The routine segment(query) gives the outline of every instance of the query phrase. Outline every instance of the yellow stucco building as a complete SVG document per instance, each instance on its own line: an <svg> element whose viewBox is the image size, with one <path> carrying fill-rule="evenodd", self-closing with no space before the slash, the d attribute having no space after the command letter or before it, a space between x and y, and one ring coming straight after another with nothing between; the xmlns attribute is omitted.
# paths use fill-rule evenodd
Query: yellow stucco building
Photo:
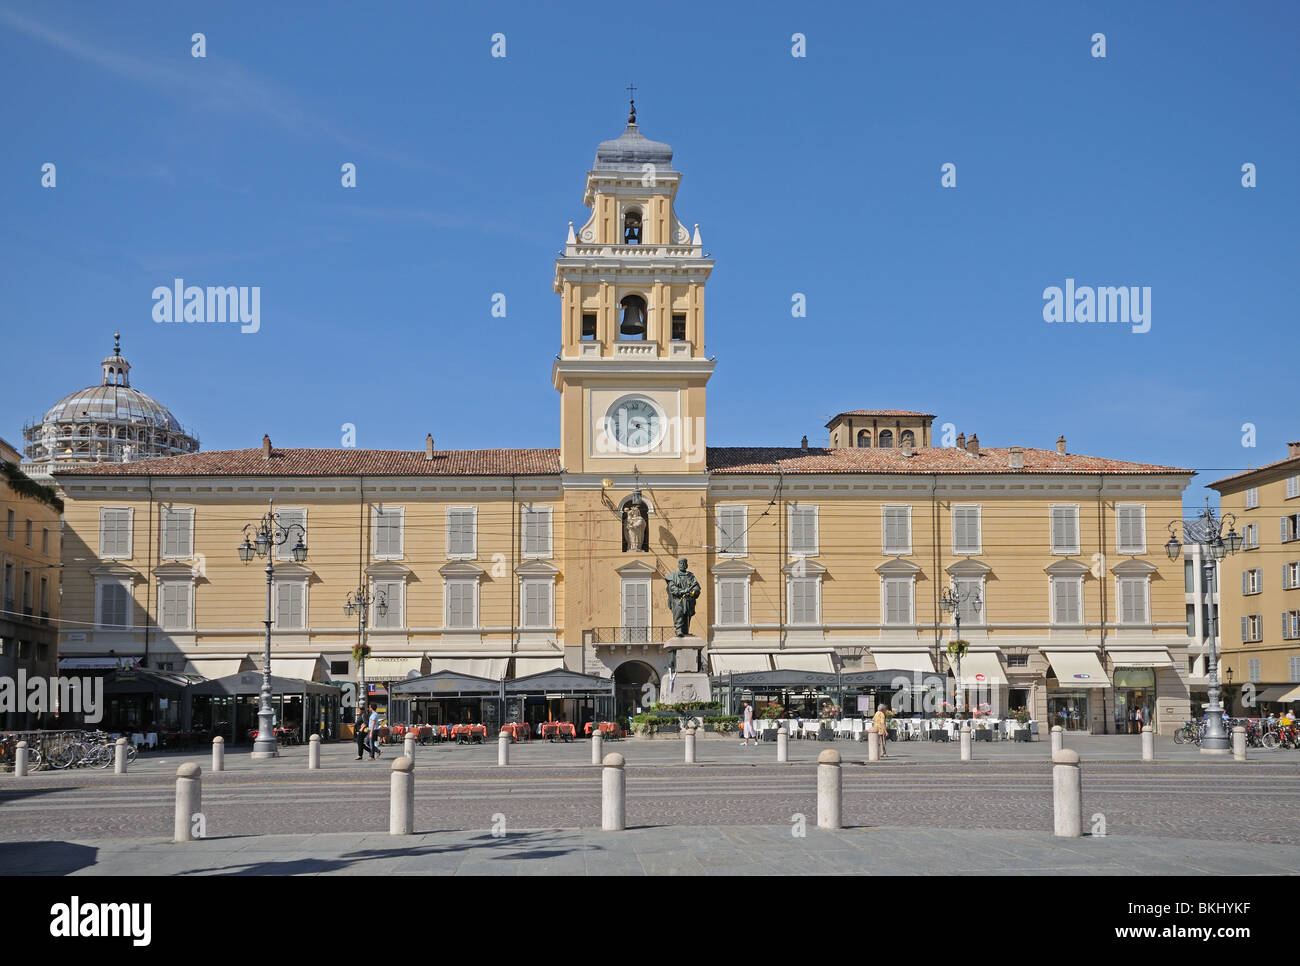
<svg viewBox="0 0 1300 966"><path fill-rule="evenodd" d="M62 634L64 656L135 655L153 666L216 675L249 665L260 651L265 592L261 568L236 557L244 526L274 503L283 520L304 527L307 558L277 564L273 601L277 673L356 679L357 622L344 616L344 600L360 585L385 596L388 613L373 615L366 679L392 681L446 669L498 681L561 667L613 680L621 712L656 695L669 662L663 642L674 634L663 579L685 557L702 588L691 632L704 638L716 696L728 687L813 710L830 695L874 697L881 687L843 687L871 671L949 674L944 649L958 621L971 650L963 662L966 705L1027 706L1043 724L1097 732L1128 731L1137 706L1167 734L1189 713L1182 564L1167 560L1160 541L1164 521L1179 517L1189 470L1070 454L1062 437L1053 448L983 447L974 435L945 448L931 439L931 413L855 409L831 420L828 446L715 447L707 445L707 387L716 362L705 356L705 291L713 263L674 205L680 180L669 146L643 137L633 115L621 137L600 144L584 190L589 220L570 230L553 281L561 309L560 350L550 369L562 412L559 449L445 451L433 446L407 451L281 449L272 445L70 469L55 476L66 494L65 613L93 625ZM945 593L959 598L956 614L940 608Z"/></svg>

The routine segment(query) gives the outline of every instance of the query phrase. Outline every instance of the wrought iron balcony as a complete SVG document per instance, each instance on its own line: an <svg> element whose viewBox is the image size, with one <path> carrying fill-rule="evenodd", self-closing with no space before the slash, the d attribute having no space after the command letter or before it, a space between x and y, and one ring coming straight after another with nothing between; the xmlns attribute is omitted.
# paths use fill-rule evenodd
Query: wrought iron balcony
<svg viewBox="0 0 1300 966"><path fill-rule="evenodd" d="M677 636L674 626L647 626L616 626L595 627L590 629L592 633L592 644L642 644L659 643Z"/></svg>

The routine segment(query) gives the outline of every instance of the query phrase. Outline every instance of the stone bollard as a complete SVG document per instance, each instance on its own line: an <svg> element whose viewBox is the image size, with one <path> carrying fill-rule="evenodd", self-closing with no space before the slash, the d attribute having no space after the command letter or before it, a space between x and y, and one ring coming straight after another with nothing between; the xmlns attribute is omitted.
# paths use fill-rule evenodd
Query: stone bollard
<svg viewBox="0 0 1300 966"><path fill-rule="evenodd" d="M842 828L842 774L839 753L831 748L820 753L818 757L817 780L817 824L819 828L832 829Z"/></svg>
<svg viewBox="0 0 1300 966"><path fill-rule="evenodd" d="M390 835L408 835L413 833L415 791L414 782L414 764L413 759L403 756L396 759L391 766L390 795Z"/></svg>
<svg viewBox="0 0 1300 966"><path fill-rule="evenodd" d="M177 769L176 778L174 822L174 842L183 842L192 841L198 838L194 825L194 817L201 812L201 769L196 763L184 763Z"/></svg>
<svg viewBox="0 0 1300 966"><path fill-rule="evenodd" d="M124 737L119 737L116 741L114 751L114 768L115 774L120 775L127 773L127 739Z"/></svg>
<svg viewBox="0 0 1300 966"><path fill-rule="evenodd" d="M220 772L224 770L224 738L219 735L213 738L212 745L212 772Z"/></svg>
<svg viewBox="0 0 1300 966"><path fill-rule="evenodd" d="M789 735L786 727L783 725L778 727L777 734L777 761L780 763L788 762L788 747Z"/></svg>
<svg viewBox="0 0 1300 966"><path fill-rule="evenodd" d="M1154 761L1154 734L1151 726L1147 725L1143 727L1141 734L1141 757L1143 761Z"/></svg>
<svg viewBox="0 0 1300 966"><path fill-rule="evenodd" d="M603 734L598 730L594 730L592 735L591 756L591 763L594 765L600 765L603 760Z"/></svg>
<svg viewBox="0 0 1300 966"><path fill-rule="evenodd" d="M688 728L684 734L684 761L688 764L696 763L696 729L692 728Z"/></svg>
<svg viewBox="0 0 1300 966"><path fill-rule="evenodd" d="M15 751L15 777L25 777L28 773L28 763L29 757L28 744L24 739L17 743Z"/></svg>
<svg viewBox="0 0 1300 966"><path fill-rule="evenodd" d="M510 745L512 740L509 732L503 729L499 732L498 743L498 766L507 766L509 762Z"/></svg>
<svg viewBox="0 0 1300 966"><path fill-rule="evenodd" d="M1246 730L1242 725L1233 726L1232 733L1232 751L1234 761L1247 761L1246 746Z"/></svg>
<svg viewBox="0 0 1300 966"><path fill-rule="evenodd" d="M1081 778L1078 753L1064 748L1053 755L1053 788L1054 834L1058 837L1082 837L1082 803Z"/></svg>
<svg viewBox="0 0 1300 966"><path fill-rule="evenodd" d="M626 826L625 798L626 788L624 756L618 753L611 753L603 758L602 779L602 830L624 830Z"/></svg>
<svg viewBox="0 0 1300 966"><path fill-rule="evenodd" d="M321 739L319 734L313 734L309 737L308 752L308 770L320 770Z"/></svg>
<svg viewBox="0 0 1300 966"><path fill-rule="evenodd" d="M973 735L969 721L963 723L959 736L960 756L961 761L967 762L972 760L972 749Z"/></svg>
<svg viewBox="0 0 1300 966"><path fill-rule="evenodd" d="M404 738L404 755L414 761L417 741L416 735L408 731Z"/></svg>
<svg viewBox="0 0 1300 966"><path fill-rule="evenodd" d="M1062 750L1063 744L1063 728L1058 725L1051 728L1051 753L1054 760L1057 753Z"/></svg>
<svg viewBox="0 0 1300 966"><path fill-rule="evenodd" d="M868 762L875 762L879 760L880 756L880 735L874 730L868 731Z"/></svg>

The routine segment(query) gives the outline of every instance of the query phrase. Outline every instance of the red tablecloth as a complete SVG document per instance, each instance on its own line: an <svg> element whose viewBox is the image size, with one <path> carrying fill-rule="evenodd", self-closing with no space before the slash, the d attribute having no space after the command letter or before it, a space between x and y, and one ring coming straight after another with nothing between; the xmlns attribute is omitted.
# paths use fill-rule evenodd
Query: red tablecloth
<svg viewBox="0 0 1300 966"><path fill-rule="evenodd" d="M570 722L546 722L541 725L542 738L563 737L567 737L572 738L576 737L576 727Z"/></svg>

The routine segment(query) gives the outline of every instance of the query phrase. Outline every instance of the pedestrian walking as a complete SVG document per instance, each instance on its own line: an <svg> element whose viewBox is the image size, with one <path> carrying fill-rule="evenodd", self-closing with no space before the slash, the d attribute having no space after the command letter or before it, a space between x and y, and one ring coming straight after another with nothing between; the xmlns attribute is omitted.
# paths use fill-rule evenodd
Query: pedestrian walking
<svg viewBox="0 0 1300 966"><path fill-rule="evenodd" d="M1144 724L1144 713L1140 705L1135 712L1136 733L1141 734Z"/></svg>
<svg viewBox="0 0 1300 966"><path fill-rule="evenodd" d="M364 754L366 750L367 720L364 706L358 708L354 724L354 737L357 747L357 754L355 760L359 761L363 759Z"/></svg>
<svg viewBox="0 0 1300 966"><path fill-rule="evenodd" d="M747 748L752 737L757 745L757 734L753 719L753 708L749 702L745 702L743 707L742 718L742 724L744 743Z"/></svg>
<svg viewBox="0 0 1300 966"><path fill-rule="evenodd" d="M882 759L887 757L886 746L887 732L888 734L887 724L886 705L880 704L872 720L872 728L879 737L878 744L879 752Z"/></svg>
<svg viewBox="0 0 1300 966"><path fill-rule="evenodd" d="M378 746L377 732L379 727L380 717L377 711L375 703L370 703L369 708L370 713L367 724L367 735L371 761L377 756L382 757L382 752Z"/></svg>

